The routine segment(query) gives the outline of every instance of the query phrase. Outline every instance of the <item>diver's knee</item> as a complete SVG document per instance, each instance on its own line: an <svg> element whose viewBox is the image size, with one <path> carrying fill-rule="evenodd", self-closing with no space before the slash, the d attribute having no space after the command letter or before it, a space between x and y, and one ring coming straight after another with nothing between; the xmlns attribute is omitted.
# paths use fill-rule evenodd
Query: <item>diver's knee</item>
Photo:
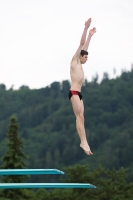
<svg viewBox="0 0 133 200"><path fill-rule="evenodd" d="M76 120L84 123L84 119L85 121L84 116L83 114L79 114L76 116Z"/></svg>

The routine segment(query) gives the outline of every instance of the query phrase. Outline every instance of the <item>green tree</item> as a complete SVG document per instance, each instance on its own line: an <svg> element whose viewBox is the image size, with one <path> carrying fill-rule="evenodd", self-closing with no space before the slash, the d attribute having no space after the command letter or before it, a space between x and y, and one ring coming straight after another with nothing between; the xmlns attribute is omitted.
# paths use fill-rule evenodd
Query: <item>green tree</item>
<svg viewBox="0 0 133 200"><path fill-rule="evenodd" d="M124 199L132 200L133 198L133 183L127 183L126 178L127 180L127 173L126 175L127 170L123 168L118 169L120 170L111 169L113 170L108 170L104 168L99 166L98 168L92 171L90 171L87 165L76 165L73 167L66 168L67 177L66 177L62 180L63 182L72 183L90 183L95 185L98 187L95 189L75 189L57 190L59 191L53 190L50 195L50 200L66 200L64 199L70 200L74 199L79 200L89 200L87 199L96 200L126 200Z"/></svg>
<svg viewBox="0 0 133 200"><path fill-rule="evenodd" d="M0 84L0 90L6 90L6 88L5 84Z"/></svg>
<svg viewBox="0 0 133 200"><path fill-rule="evenodd" d="M7 136L9 141L8 142L7 147L7 151L5 155L3 157L3 165L0 167L3 169L22 169L26 167L24 160L28 158L27 157L22 150L23 150L23 140L18 137L18 133L19 125L18 126L16 117L12 116L10 120L10 124L9 124ZM3 189L1 193L1 197L5 199L13 200L24 199L29 199L29 198L28 194L24 192L24 190L19 189L15 189L11 190ZM3 176L2 178L2 182L5 183L20 183L24 181L28 177L24 175L18 175L14 176L10 175L8 176Z"/></svg>

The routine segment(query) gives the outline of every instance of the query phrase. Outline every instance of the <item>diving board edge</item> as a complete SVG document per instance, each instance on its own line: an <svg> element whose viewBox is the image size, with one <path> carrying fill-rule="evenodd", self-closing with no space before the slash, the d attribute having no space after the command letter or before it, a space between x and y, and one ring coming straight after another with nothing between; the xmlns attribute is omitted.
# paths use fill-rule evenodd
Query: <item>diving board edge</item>
<svg viewBox="0 0 133 200"><path fill-rule="evenodd" d="M0 189L10 189L25 188L48 188L52 189L59 188L85 188L94 189L97 187L93 185L88 183L89 184L85 183L86 184L82 183L0 183Z"/></svg>
<svg viewBox="0 0 133 200"><path fill-rule="evenodd" d="M30 175L45 174L64 174L64 172L57 169L1 169L0 171L0 175Z"/></svg>

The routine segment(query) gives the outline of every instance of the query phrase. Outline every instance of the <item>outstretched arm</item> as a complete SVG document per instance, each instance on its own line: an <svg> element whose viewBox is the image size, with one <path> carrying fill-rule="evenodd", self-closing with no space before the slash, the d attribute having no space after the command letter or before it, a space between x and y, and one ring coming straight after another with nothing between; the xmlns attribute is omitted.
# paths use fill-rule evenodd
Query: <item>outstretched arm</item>
<svg viewBox="0 0 133 200"><path fill-rule="evenodd" d="M89 34L85 43L83 47L83 50L87 51L89 46L90 41L92 36L96 31L96 28L94 28L90 30L89 33Z"/></svg>
<svg viewBox="0 0 133 200"><path fill-rule="evenodd" d="M91 18L89 18L85 23L84 32L83 30L82 36L80 42L80 44L77 50L72 59L72 60L77 59L80 55L80 53L84 45L85 44L87 31L91 23Z"/></svg>

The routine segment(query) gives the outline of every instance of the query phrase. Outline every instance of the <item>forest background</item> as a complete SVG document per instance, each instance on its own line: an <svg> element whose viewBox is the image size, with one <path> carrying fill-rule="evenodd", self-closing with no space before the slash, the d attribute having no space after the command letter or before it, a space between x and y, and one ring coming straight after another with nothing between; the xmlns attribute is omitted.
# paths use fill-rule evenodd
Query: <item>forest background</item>
<svg viewBox="0 0 133 200"><path fill-rule="evenodd" d="M90 82L86 80L82 90L83 97L85 108L85 126L90 146L93 152L93 156L87 156L79 146L79 138L76 131L75 124L75 117L72 110L71 105L68 99L68 93L71 85L67 79L61 82L53 82L51 85L44 88L36 89L31 89L27 86L23 85L18 90L14 90L11 88L7 90L5 85L1 82L0 87L0 147L1 145L0 155L1 159L6 152L7 134L7 126L12 115L16 115L20 126L19 132L24 141L24 152L29 158L27 162L28 168L57 168L61 170L65 167L76 165L74 164L88 165L90 169L96 169L99 164L106 168L110 169L114 168L118 171L121 167L128 168L128 181L133 181L133 154L132 156L133 148L133 68L130 72L122 71L121 75L113 79L109 79L109 75L104 72L102 80L99 84L98 75L92 78ZM33 177L33 181L44 182L44 177ZM45 180L53 181L54 178L46 177ZM58 179L55 175L54 180Z"/></svg>

